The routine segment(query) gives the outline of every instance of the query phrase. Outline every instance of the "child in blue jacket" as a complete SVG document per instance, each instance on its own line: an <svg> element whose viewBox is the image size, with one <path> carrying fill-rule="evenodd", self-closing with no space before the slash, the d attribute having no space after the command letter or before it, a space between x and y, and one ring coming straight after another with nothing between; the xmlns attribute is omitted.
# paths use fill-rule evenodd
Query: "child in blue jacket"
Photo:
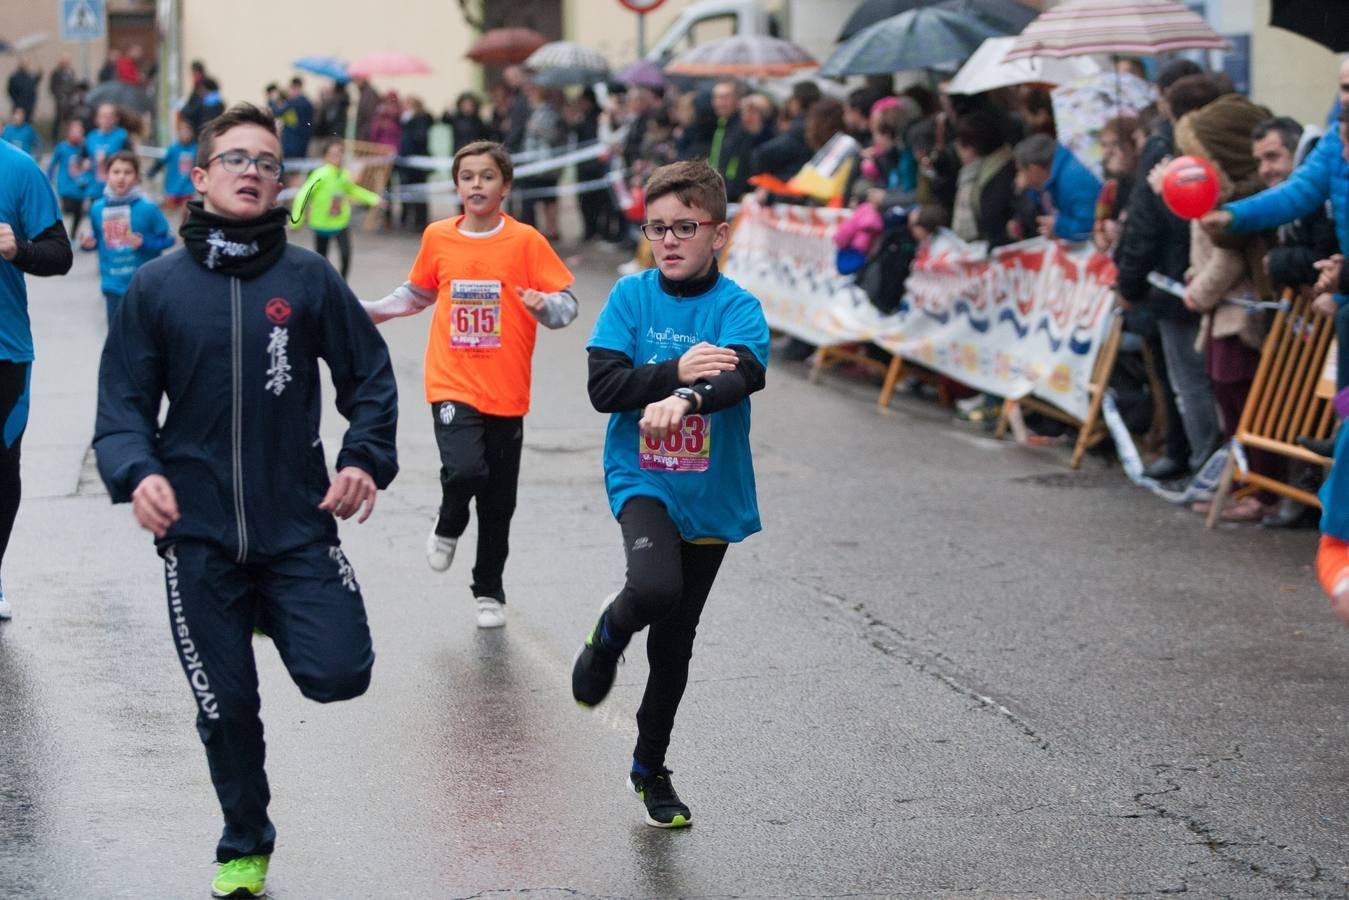
<svg viewBox="0 0 1349 900"><path fill-rule="evenodd" d="M68 125L66 139L56 146L48 163L46 172L49 180L54 178L56 192L60 200L63 214L73 217L68 232L72 239L76 238L84 213L90 185L92 164L86 145L84 124L78 119L72 119Z"/></svg>
<svg viewBox="0 0 1349 900"><path fill-rule="evenodd" d="M151 178L164 171L163 189L164 199L161 207L166 211L178 209L185 220L187 202L196 196L191 177L197 151L195 131L191 123L185 120L180 120L177 127L177 141L166 148L165 155L155 162L147 176Z"/></svg>
<svg viewBox="0 0 1349 900"><path fill-rule="evenodd" d="M93 201L102 197L107 176L107 167L113 154L119 151L132 149L129 133L119 123L118 108L109 102L98 105L95 115L95 129L87 135L86 146L93 164L89 195Z"/></svg>
<svg viewBox="0 0 1349 900"><path fill-rule="evenodd" d="M12 112L10 120L0 132L0 138L18 148L31 157L36 158L40 144L40 139L36 131L28 121L26 110L21 107L15 107Z"/></svg>
<svg viewBox="0 0 1349 900"><path fill-rule="evenodd" d="M156 258L175 242L167 221L155 204L144 198L139 189L139 162L132 152L125 150L112 154L107 164L107 184L103 198L95 202L90 211L91 233L85 236L81 245L86 251L99 250L101 286L105 297L108 318L110 325L134 273L139 266Z"/></svg>

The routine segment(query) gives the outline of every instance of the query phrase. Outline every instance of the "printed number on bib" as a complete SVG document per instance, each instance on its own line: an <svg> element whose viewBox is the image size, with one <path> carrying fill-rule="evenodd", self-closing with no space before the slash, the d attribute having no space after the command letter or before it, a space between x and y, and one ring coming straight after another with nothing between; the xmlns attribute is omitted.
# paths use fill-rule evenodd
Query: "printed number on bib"
<svg viewBox="0 0 1349 900"><path fill-rule="evenodd" d="M501 344L501 282L496 280L453 280L451 284L451 337L450 342L452 348L499 348Z"/></svg>
<svg viewBox="0 0 1349 900"><path fill-rule="evenodd" d="M672 433L662 440L639 435L640 469L673 472L706 472L710 464L710 418L695 414L684 417L680 430Z"/></svg>
<svg viewBox="0 0 1349 900"><path fill-rule="evenodd" d="M131 209L129 205L105 206L102 221L102 240L105 247L112 249L127 248L131 246Z"/></svg>
<svg viewBox="0 0 1349 900"><path fill-rule="evenodd" d="M335 195L330 198L328 212L328 216L335 218L341 215L343 211L343 197L340 195Z"/></svg>

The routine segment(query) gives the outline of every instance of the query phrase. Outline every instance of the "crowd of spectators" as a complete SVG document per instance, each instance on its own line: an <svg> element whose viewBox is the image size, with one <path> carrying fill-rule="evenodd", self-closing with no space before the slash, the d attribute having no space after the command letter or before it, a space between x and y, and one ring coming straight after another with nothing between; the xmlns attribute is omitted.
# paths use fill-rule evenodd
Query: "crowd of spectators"
<svg viewBox="0 0 1349 900"><path fill-rule="evenodd" d="M1237 303L1290 289L1315 295L1315 310L1336 320L1341 386L1349 379L1349 308L1342 304L1340 249L1349 244L1349 169L1338 119L1324 129L1280 116L1236 92L1230 78L1177 58L1148 71L1139 60L1120 60L1120 71L1149 79L1157 93L1153 106L1104 121L1097 132L1101 176L1058 139L1052 96L1043 87L1023 86L963 97L917 85L897 91L890 76L872 77L849 91L809 79L752 85L731 79L661 89L617 84L565 91L535 83L523 67L508 66L485 99L465 91L438 117L417 97L379 90L367 79L325 84L312 100L300 78L266 88L266 100L281 123L286 157L310 157L317 142L349 134L398 156L394 187L404 198L385 212L389 224L419 231L429 222L429 203L417 190L429 174L414 158L431 155L433 129L444 125L454 146L491 138L531 160L598 143L611 149L575 166L584 239L636 248L642 184L653 168L681 159L706 159L724 176L732 203L754 192L764 201L826 202L792 193L789 183L832 141L844 135L857 164L833 201L853 210L839 233L841 270L846 259L881 311L894 308L914 243L942 228L993 248L1036 236L1090 243L1117 263L1117 297L1131 335L1125 349L1146 348L1167 420L1147 474L1162 481L1192 474L1230 437L1252 385L1268 315ZM1200 221L1188 222L1171 213L1160 194L1160 171L1179 153L1203 157L1219 172L1220 207ZM519 178L510 211L554 240L559 236L558 199L564 169ZM75 119L92 135L103 129L66 60L47 77L58 112L52 142ZM37 143L30 124L42 74L21 59L8 85L12 108L5 139ZM192 64L192 86L178 113L194 130L225 107L219 88L201 63ZM99 77L142 85L150 74L135 47L111 54ZM1289 519L1269 494L1252 494L1223 513L1232 521ZM1252 451L1250 468L1278 477L1281 459ZM1182 297L1153 283L1154 272L1184 286ZM1349 104L1349 68L1346 64L1336 108ZM1308 444L1328 456L1329 445Z"/></svg>

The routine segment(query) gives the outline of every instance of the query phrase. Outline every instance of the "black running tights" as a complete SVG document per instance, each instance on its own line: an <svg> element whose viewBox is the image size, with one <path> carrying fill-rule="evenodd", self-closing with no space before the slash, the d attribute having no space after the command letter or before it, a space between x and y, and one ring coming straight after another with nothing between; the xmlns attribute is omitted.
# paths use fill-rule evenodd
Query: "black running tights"
<svg viewBox="0 0 1349 900"><path fill-rule="evenodd" d="M26 426L28 411L28 385L30 362L0 361L0 563L2 563L19 507L21 495L20 464L21 441Z"/></svg>
<svg viewBox="0 0 1349 900"><path fill-rule="evenodd" d="M626 583L612 606L609 619L610 633L617 637L649 627L647 646L650 673L637 718L639 732L633 759L654 770L663 766L677 710L687 683L693 644L701 613L727 549L727 544L696 544L684 541L662 502L645 496L628 500L619 515L627 563Z"/></svg>

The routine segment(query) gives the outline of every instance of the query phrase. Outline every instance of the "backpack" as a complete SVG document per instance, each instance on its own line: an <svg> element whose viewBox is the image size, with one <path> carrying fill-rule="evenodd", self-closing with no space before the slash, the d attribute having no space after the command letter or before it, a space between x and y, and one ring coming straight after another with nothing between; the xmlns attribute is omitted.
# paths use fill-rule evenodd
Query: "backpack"
<svg viewBox="0 0 1349 900"><path fill-rule="evenodd" d="M885 216L886 226L870 255L856 275L856 283L864 292L873 306L882 314L892 314L902 306L905 291L904 286L917 251L917 243L910 231L907 222L907 209L897 213L887 212Z"/></svg>

